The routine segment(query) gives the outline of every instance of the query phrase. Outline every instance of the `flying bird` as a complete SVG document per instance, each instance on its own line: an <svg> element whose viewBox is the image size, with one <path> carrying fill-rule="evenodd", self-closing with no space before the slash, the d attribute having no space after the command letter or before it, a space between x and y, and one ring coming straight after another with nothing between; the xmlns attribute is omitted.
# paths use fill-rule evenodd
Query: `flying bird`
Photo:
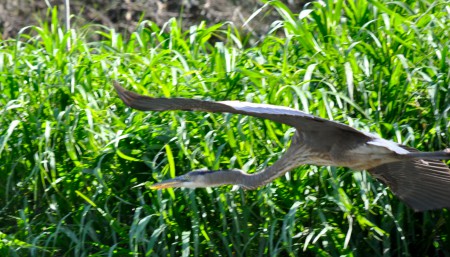
<svg viewBox="0 0 450 257"><path fill-rule="evenodd" d="M450 169L441 160L450 159L450 148L435 152L421 152L413 148L383 139L376 135L360 131L344 124L324 119L287 107L236 101L209 101L181 98L154 98L142 95L126 90L115 81L114 86L121 100L129 107L143 111L166 111L175 110L241 114L267 119L294 127L296 130L291 140L290 146L285 152L273 165L253 174L249 174L237 169L212 171L192 171L184 175L153 184L150 188L155 189L182 187L190 188L211 187L230 184L237 185L245 189L255 189L268 183L299 166L305 164L325 166L338 166L347 167L354 170L366 170L373 176L389 187L395 195L416 211L423 211L450 207Z"/></svg>

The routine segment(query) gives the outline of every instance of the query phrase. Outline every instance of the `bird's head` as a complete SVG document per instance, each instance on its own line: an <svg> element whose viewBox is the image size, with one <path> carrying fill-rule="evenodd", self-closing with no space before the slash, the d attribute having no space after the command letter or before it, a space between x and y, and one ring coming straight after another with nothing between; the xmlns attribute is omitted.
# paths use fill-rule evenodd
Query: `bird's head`
<svg viewBox="0 0 450 257"><path fill-rule="evenodd" d="M159 189L172 188L178 188L182 187L187 188L198 188L211 187L218 186L226 184L234 184L232 178L236 178L242 174L242 171L238 170L221 170L219 171L192 171L186 174L151 185L150 188L155 190Z"/></svg>

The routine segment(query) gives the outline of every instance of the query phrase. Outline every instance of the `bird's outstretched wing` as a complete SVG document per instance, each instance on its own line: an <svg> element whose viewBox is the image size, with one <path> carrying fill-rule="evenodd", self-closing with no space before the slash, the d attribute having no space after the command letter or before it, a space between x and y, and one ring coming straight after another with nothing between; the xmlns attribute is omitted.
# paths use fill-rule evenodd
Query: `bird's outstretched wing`
<svg viewBox="0 0 450 257"><path fill-rule="evenodd" d="M364 137L373 137L373 136L357 130L344 124L339 123L321 118L287 107L264 104L260 104L236 101L221 101L217 102L193 99L179 98L154 98L138 94L127 90L120 86L118 82L114 80L114 86L121 100L128 106L132 108L144 111L163 111L174 110L197 111L242 114L267 119L294 127L304 131L312 131L314 132L319 130L325 132L332 130L341 130L354 133Z"/></svg>
<svg viewBox="0 0 450 257"><path fill-rule="evenodd" d="M442 161L436 160L419 160L408 160L385 164L372 169L368 170L372 175L380 180L385 184L389 186L392 192L416 211L422 211L436 209L446 207L450 207L450 170Z"/></svg>

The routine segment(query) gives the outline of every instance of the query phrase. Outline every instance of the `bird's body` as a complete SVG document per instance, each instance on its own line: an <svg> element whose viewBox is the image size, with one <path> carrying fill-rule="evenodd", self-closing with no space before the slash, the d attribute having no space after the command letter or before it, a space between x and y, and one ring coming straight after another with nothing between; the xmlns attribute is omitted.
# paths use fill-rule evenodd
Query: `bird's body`
<svg viewBox="0 0 450 257"><path fill-rule="evenodd" d="M282 156L272 165L261 171L252 174L248 174L239 170L201 171L194 171L178 177L152 185L156 189L174 187L188 187L192 188L218 186L226 184L235 184L247 189L253 189L268 183L289 171L303 164L309 164L325 166L341 166L350 168L354 170L367 170L373 175L389 186L396 195L417 211L450 207L450 169L440 159L450 159L450 150L435 152L420 152L415 149L383 139L375 135L357 130L347 125L324 119L287 107L234 101L225 101L217 102L180 98L153 98L137 94L126 90L115 81L114 85L119 96L126 105L136 109L146 111L150 110L157 111L178 110L216 112L224 112L248 115L286 124L297 128L290 146Z"/></svg>

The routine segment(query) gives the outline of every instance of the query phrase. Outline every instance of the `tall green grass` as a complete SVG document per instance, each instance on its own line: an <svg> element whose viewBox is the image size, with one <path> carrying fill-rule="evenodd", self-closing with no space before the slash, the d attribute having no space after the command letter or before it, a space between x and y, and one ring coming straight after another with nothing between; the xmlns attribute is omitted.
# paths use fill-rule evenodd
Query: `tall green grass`
<svg viewBox="0 0 450 257"><path fill-rule="evenodd" d="M152 96L181 97L216 100L239 100L288 106L347 124L426 151L442 149L449 146L450 83L449 79L450 15L448 1L336 1L310 2L298 16L278 1L268 2L261 11L272 8L283 16L256 45L251 47L233 24L224 23L207 26L203 23L184 32L175 18L160 28L150 21L143 21L133 34L126 37L108 28L92 25L67 31L58 21L58 12L54 8L51 21L40 26L24 28L15 39L1 41L0 49L0 256L357 256L450 256L450 217L447 209L417 214L395 198L387 188L373 179L365 172L351 172L345 168L303 166L267 186L254 191L246 191L228 186L213 189L151 191L145 185L195 169L239 168L253 172L273 163L287 146L293 130L283 125L239 115L180 112L140 112L126 108L113 91L111 80L118 79L129 89Z"/></svg>

